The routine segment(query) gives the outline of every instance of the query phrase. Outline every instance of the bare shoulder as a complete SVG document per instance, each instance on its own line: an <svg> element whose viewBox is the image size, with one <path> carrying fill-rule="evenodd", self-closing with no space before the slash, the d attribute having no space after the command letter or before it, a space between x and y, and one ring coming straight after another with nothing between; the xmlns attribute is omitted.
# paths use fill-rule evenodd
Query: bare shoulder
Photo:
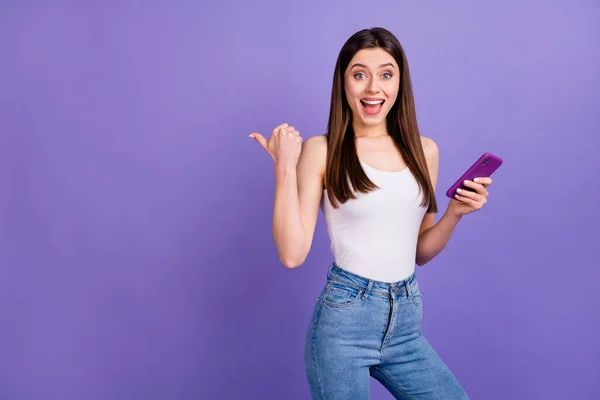
<svg viewBox="0 0 600 400"><path fill-rule="evenodd" d="M326 156L327 152L327 138L325 134L311 137L307 139L303 142L303 151L305 148L309 151L315 152L322 156Z"/></svg>
<svg viewBox="0 0 600 400"><path fill-rule="evenodd" d="M439 156L439 149L436 143L433 139L424 136L420 136L423 148L425 155L428 160L434 160L438 158Z"/></svg>
<svg viewBox="0 0 600 400"><path fill-rule="evenodd" d="M439 165L439 149L437 145L433 139L427 137L421 136L421 140L427 164L434 189L437 182L438 173Z"/></svg>
<svg viewBox="0 0 600 400"><path fill-rule="evenodd" d="M327 157L327 139L325 135L318 135L309 138L304 141L302 145L301 155L300 156L302 164L307 165L317 169L323 174L325 170Z"/></svg>

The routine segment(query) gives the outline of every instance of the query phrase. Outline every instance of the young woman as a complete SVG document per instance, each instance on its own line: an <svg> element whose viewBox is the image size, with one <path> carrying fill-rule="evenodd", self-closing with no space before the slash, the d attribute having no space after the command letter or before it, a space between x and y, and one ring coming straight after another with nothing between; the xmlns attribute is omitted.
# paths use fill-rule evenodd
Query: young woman
<svg viewBox="0 0 600 400"><path fill-rule="evenodd" d="M384 28L359 31L349 38L340 51L335 68L327 134L307 139L304 143L297 129L287 124L276 126L269 141L256 132L251 134L274 159L276 180L273 232L281 262L288 268L296 268L303 263L310 249L319 209L323 211L335 260L328 269L326 283L317 302L306 334L305 349L305 369L313 399L365 399L369 397L370 375L378 380L398 399L468 399L465 391L421 333L422 298L415 274L415 264L422 266L431 260L445 247L462 216L480 209L486 202L491 178L482 178L464 183L475 191L461 191L449 204L443 216L434 224L437 206L434 192L438 174L438 148L434 141L419 134L408 66L403 49L395 36Z"/></svg>

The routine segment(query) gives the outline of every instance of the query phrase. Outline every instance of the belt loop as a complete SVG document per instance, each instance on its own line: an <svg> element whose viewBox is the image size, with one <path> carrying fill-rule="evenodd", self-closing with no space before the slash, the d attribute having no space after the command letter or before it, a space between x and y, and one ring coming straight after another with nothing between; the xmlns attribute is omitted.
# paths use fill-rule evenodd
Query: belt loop
<svg viewBox="0 0 600 400"><path fill-rule="evenodd" d="M334 262L330 263L330 264L328 268L327 275L328 280L330 278L332 269L334 264Z"/></svg>
<svg viewBox="0 0 600 400"><path fill-rule="evenodd" d="M407 290L407 294L408 298L411 298L413 293L412 292L412 288L410 284L409 279L406 279L404 282Z"/></svg>
<svg viewBox="0 0 600 400"><path fill-rule="evenodd" d="M369 282L366 289L365 290L362 297L362 300L366 300L368 296L369 291L370 292L373 285L374 281L369 279Z"/></svg>

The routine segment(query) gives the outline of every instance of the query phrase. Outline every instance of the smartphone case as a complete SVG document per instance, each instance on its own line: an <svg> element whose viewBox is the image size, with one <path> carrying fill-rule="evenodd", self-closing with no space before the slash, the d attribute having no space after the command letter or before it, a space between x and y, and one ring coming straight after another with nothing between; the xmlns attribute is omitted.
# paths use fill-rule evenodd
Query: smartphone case
<svg viewBox="0 0 600 400"><path fill-rule="evenodd" d="M490 153L485 153L449 188L446 193L447 197L453 198L456 193L456 189L460 188L466 190L472 191L474 190L463 185L463 180L472 180L478 177L490 177L500 166L504 161L499 157Z"/></svg>

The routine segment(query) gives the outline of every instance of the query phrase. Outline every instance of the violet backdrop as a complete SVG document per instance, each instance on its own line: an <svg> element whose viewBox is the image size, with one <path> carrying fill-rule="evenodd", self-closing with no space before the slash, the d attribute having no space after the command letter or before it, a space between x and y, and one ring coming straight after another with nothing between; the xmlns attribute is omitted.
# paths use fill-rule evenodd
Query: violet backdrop
<svg viewBox="0 0 600 400"><path fill-rule="evenodd" d="M272 160L247 134L254 129L267 135L280 122L294 123L305 138L325 133L333 69L339 49L350 35L363 28L382 26L396 34L405 48L410 65L421 132L437 141L441 155L437 196L442 213L448 202L443 192L486 150L504 158L484 210L464 218L444 252L417 272L424 297L423 332L474 399L600 399L599 261L598 154L600 126L600 3L593 1L469 1L443 2L330 0L193 2L177 1L40 2L3 0L0 7L0 399L309 399L303 367L303 341L308 322L331 259L325 223L320 215L311 252L303 267L287 271L279 262L271 234L274 181ZM372 380L373 399L392 399L379 383Z"/></svg>

